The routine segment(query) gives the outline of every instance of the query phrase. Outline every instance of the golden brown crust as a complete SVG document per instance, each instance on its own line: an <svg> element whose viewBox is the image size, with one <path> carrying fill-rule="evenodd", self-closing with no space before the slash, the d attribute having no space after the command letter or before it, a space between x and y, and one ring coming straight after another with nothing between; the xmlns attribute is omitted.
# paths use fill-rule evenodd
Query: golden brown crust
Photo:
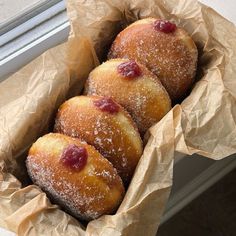
<svg viewBox="0 0 236 236"><path fill-rule="evenodd" d="M125 184L129 182L132 176L136 166L142 154L142 142L134 122L132 120L128 113L119 105L119 112L115 114L111 114L100 110L94 105L94 102L102 97L94 96L79 96L71 99L62 104L58 112L55 123L54 131L74 137L78 137L92 145L105 157L111 162L118 172Z"/></svg>
<svg viewBox="0 0 236 236"><path fill-rule="evenodd" d="M68 212L76 217L86 220L94 219L104 214L109 214L114 212L121 202L124 195L124 188L120 178L110 162L104 158L91 146L77 139L60 134L55 134L51 133L40 138L34 143L29 152L27 159L27 166L28 172L34 183L38 185L54 199L58 203L63 206ZM78 147L82 147L86 148L88 155L87 163L83 169L79 171L71 169L66 166L60 161L60 157L64 149L73 143Z"/></svg>
<svg viewBox="0 0 236 236"><path fill-rule="evenodd" d="M95 94L103 96L111 97L121 105L129 112L136 123L141 134L144 135L148 128L149 128L160 120L171 108L171 102L168 94L154 74L148 70L145 66L138 64L141 71L141 75L132 79L124 77L122 74L118 73L117 67L122 63L130 61L127 59L112 59L95 68L90 74L85 87L85 93L90 95Z"/></svg>
<svg viewBox="0 0 236 236"><path fill-rule="evenodd" d="M193 83L196 70L198 52L195 44L189 35L181 28L177 27L176 31L172 33L165 33L155 30L153 23L157 20L153 18L148 18L135 22L121 32L117 36L113 43L107 58L127 58L134 59L145 65L149 69L159 78L169 94L172 100L175 101L183 97Z"/></svg>

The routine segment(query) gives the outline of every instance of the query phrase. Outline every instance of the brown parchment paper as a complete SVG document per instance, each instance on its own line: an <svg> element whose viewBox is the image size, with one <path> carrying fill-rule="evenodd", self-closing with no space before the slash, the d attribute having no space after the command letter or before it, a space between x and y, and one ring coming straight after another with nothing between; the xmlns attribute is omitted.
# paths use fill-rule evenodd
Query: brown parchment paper
<svg viewBox="0 0 236 236"><path fill-rule="evenodd" d="M236 46L235 42L236 36L235 26L209 8L193 0L158 0L127 0L123 1L117 0L67 0L68 13L71 23L71 30L68 42L49 50L17 72L0 84L0 226L15 232L19 235L130 235L155 235L168 198L172 182L174 151L190 154L197 153L216 160L221 159L236 152ZM29 185L24 162L30 145L40 136L50 130L56 110L64 100L80 93L88 73L103 59L107 49L117 33L124 27L135 20L149 16L160 17L175 21L179 25L185 28L193 38L199 48L199 63L196 83L191 93L180 105L176 105L161 121L150 129L148 142L125 197L116 214L102 217L89 223L86 227L51 203L40 189L34 185Z"/></svg>

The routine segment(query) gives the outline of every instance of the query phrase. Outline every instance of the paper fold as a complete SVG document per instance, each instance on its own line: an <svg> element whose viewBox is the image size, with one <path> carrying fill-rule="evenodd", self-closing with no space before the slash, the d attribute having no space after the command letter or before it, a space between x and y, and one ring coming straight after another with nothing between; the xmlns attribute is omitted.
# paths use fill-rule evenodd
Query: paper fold
<svg viewBox="0 0 236 236"><path fill-rule="evenodd" d="M236 152L236 47L235 43L236 33L235 26L219 15L213 10L193 0L185 1L158 1L152 0L122 1L92 0L86 1L68 0L68 13L71 23L71 30L68 42L49 50L30 63L0 84L1 100L0 105L0 225L21 235L82 235L155 235L168 199L172 183L174 151L189 154L197 153L206 157L218 160ZM157 124L149 130L149 138L142 157L137 167L133 178L125 197L116 214L111 216L103 216L96 220L92 221L85 227L72 217L50 203L46 196L38 187L31 185L27 175L24 161L29 147L38 137L51 130L55 113L59 105L68 98L79 94L90 71L104 59L110 44L118 32L127 25L135 20L149 16L165 18L174 21L187 30L197 44L199 52L199 58L197 80L190 95L179 105L174 106L172 110Z"/></svg>

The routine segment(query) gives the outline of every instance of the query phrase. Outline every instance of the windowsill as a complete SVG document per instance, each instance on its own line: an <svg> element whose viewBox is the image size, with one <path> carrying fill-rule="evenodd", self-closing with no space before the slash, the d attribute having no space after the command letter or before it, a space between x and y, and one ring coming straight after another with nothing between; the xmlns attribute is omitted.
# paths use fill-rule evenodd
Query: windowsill
<svg viewBox="0 0 236 236"><path fill-rule="evenodd" d="M7 32L0 37L0 81L6 78L11 73L12 73L48 49L66 40L69 33L69 23L66 14L64 1L57 1L58 3L44 11ZM166 208L166 213L163 218L163 222L167 220L180 210L191 201L213 184L221 178L236 166L236 161L231 158L218 162L210 161L203 164L204 160L200 160L199 157L193 157L187 161L187 155L180 155L176 158L175 163L174 184L172 194ZM235 4L233 0L226 0L222 2L221 0L199 0L203 3L212 7L222 15L236 24ZM197 173L193 178L193 175L187 176L187 170L189 169L189 174L192 174L190 168L185 168L186 166L190 167L190 161L192 166L196 167L197 166L203 168L201 174ZM8 236L7 233L2 232L0 227L0 235ZM9 236L15 235L9 233Z"/></svg>
<svg viewBox="0 0 236 236"><path fill-rule="evenodd" d="M57 3L37 14L35 13L33 17L11 29L11 30L1 35L0 40L0 82L8 77L12 73L29 62L42 53L48 49L54 46L63 42L68 38L70 26L68 20L66 13L65 1L52 1ZM36 10L39 8L35 8Z"/></svg>

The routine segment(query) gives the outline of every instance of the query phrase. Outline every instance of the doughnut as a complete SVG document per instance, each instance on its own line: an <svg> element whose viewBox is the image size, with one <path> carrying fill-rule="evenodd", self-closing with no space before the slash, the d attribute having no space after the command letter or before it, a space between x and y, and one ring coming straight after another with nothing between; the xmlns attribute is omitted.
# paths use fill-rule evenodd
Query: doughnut
<svg viewBox="0 0 236 236"><path fill-rule="evenodd" d="M151 126L159 121L171 108L171 102L168 94L165 89L153 73L149 71L146 67L132 60L126 59L112 59L107 61L94 69L89 75L85 88L85 93L90 95L95 94L107 97L111 97L128 111L131 115L134 121L135 121L142 136Z"/></svg>
<svg viewBox="0 0 236 236"><path fill-rule="evenodd" d="M115 58L127 58L135 60L146 66L150 70L159 78L161 82L168 92L173 103L177 102L185 96L193 83L196 71L198 53L197 48L194 42L185 30L177 26L169 21L151 18L147 18L145 19L139 20L130 25L118 34L113 43L108 54L108 59Z"/></svg>
<svg viewBox="0 0 236 236"><path fill-rule="evenodd" d="M70 99L61 105L57 114L55 121L54 132L62 133L73 137L77 137L85 141L96 148L102 155L110 161L117 170L125 185L130 181L136 166L142 154L142 142L136 126L129 114L118 104L110 98L97 96L78 96Z"/></svg>
<svg viewBox="0 0 236 236"><path fill-rule="evenodd" d="M61 134L50 133L38 139L31 147L26 162L27 170L33 182L44 190L54 201L60 205L69 213L74 216L83 220L90 220L95 219L104 214L110 214L114 212L122 201L124 194L124 187L122 181L117 172L110 162L106 159L93 147L89 145L84 141Z"/></svg>

